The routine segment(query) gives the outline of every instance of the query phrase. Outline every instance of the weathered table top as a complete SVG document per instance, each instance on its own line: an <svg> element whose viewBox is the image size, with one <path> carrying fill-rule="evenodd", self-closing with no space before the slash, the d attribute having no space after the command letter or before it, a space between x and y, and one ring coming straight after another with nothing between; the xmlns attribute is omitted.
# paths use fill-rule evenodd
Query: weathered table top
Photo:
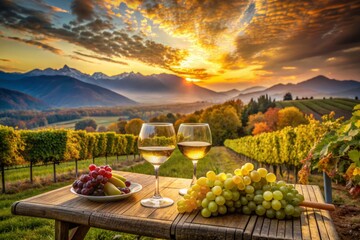
<svg viewBox="0 0 360 240"><path fill-rule="evenodd" d="M186 239L310 239L339 239L328 211L309 208L303 213L299 219L291 220L278 220L261 217L236 214L210 218L203 218L197 210L189 214L178 214L176 203L170 207L158 209L141 207L140 200L153 195L155 176L134 173L120 172L131 181L142 184L143 189L129 198L117 202L101 203L93 202L70 193L70 186L68 186L14 203L12 209L12 214L55 219L57 223L66 223L86 227L93 227L161 238ZM160 177L160 190L162 195L171 198L176 201L180 199L178 189L189 186L191 179ZM306 200L318 202L324 202L322 195L318 186L310 185L297 185L296 188L303 194Z"/></svg>

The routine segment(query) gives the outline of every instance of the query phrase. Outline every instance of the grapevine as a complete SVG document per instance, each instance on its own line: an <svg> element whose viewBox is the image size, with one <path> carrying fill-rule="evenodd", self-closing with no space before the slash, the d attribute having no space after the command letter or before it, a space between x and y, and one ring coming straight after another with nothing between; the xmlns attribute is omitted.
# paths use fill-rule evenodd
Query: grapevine
<svg viewBox="0 0 360 240"><path fill-rule="evenodd" d="M331 131L331 128L324 137L314 149L312 154L305 160L303 168L300 172L306 182L306 177L309 173L311 169L318 169L324 171L328 176L336 179L341 182L345 182L351 194L355 196L360 195L360 105L355 105L353 112L352 117L349 121L345 122L337 129Z"/></svg>
<svg viewBox="0 0 360 240"><path fill-rule="evenodd" d="M321 122L309 117L309 124L305 125L300 125L297 127L286 127L282 130L245 137L231 140L229 139L225 141L224 145L229 148L235 151L259 162L272 165L285 164L293 166L302 166L302 160L306 158L313 147L326 133L332 129L336 129L339 127L341 119L335 120L333 119L334 114L332 113L328 116L324 116Z"/></svg>

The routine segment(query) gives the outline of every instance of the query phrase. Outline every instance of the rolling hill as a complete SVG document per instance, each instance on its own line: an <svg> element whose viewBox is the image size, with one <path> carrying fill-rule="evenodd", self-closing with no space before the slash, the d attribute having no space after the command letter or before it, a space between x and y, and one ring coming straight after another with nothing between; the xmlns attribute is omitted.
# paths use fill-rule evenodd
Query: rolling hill
<svg viewBox="0 0 360 240"><path fill-rule="evenodd" d="M300 98L305 97L309 98L312 96L317 98L328 97L339 97L354 98L356 93L359 97L360 93L355 91L360 88L360 82L352 80L346 80L342 81L334 79L330 79L324 76L320 75L311 79L295 84L278 84L261 91L254 92L245 94L240 94L232 99L240 99L246 103L252 98L256 98L262 95L268 94L272 98L276 100L282 100L285 93L290 92L295 100L296 96Z"/></svg>
<svg viewBox="0 0 360 240"><path fill-rule="evenodd" d="M49 106L39 99L35 98L31 96L20 92L7 89L3 88L0 88L0 110L32 110L34 109L39 110L43 110L49 108Z"/></svg>
<svg viewBox="0 0 360 240"><path fill-rule="evenodd" d="M306 114L310 115L311 113L316 119L320 120L322 116L328 114L333 111L335 114L335 118L344 117L346 120L352 117L352 111L355 105L360 104L360 100L348 99L335 98L331 99L316 99L284 101L280 101L276 102L276 107L281 108L290 107L292 106L296 107Z"/></svg>
<svg viewBox="0 0 360 240"><path fill-rule="evenodd" d="M97 106L107 106L130 105L137 104L133 100L101 87L80 81L74 78L66 76L33 76L31 77L26 77L15 80L0 80L0 87L2 87L18 91L28 94L41 100L50 106L55 107L67 107L72 108L76 107Z"/></svg>

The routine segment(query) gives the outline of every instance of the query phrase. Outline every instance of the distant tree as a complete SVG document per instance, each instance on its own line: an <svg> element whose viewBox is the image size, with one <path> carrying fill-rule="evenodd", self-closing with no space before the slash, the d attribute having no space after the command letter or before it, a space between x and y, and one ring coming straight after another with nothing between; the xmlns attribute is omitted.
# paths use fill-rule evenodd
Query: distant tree
<svg viewBox="0 0 360 240"><path fill-rule="evenodd" d="M275 131L277 129L278 117L278 113L280 109L278 108L269 108L265 113L264 115L265 121L267 125L270 129L271 131Z"/></svg>
<svg viewBox="0 0 360 240"><path fill-rule="evenodd" d="M174 127L176 131L177 131L181 123L195 123L199 122L201 115L202 112L197 111L197 112L190 114L186 115L179 119L174 123Z"/></svg>
<svg viewBox="0 0 360 240"><path fill-rule="evenodd" d="M113 131L117 133L125 134L126 133L125 128L125 127L127 123L127 121L123 120L116 122L109 125L107 129L109 131Z"/></svg>
<svg viewBox="0 0 360 240"><path fill-rule="evenodd" d="M299 100L299 97L297 95L295 100Z"/></svg>
<svg viewBox="0 0 360 240"><path fill-rule="evenodd" d="M251 134L256 123L264 122L265 121L265 117L263 113L262 112L258 112L258 113L250 115L248 120L247 125L244 130L245 130L245 133L250 134Z"/></svg>
<svg viewBox="0 0 360 240"><path fill-rule="evenodd" d="M301 124L305 124L309 122L308 121L305 117L304 113L301 112L298 108L294 107L287 107L278 111L278 121L277 125L278 129L281 129L287 126L290 126L295 127Z"/></svg>
<svg viewBox="0 0 360 240"><path fill-rule="evenodd" d="M200 122L208 122L211 129L213 145L223 145L223 142L227 139L232 139L238 137L238 132L241 127L241 122L234 107L230 105L217 105L216 107L212 107L205 110L201 115Z"/></svg>
<svg viewBox="0 0 360 240"><path fill-rule="evenodd" d="M267 109L271 107L275 107L275 101L273 100L267 95L268 94L260 96L257 100L257 101L251 98L250 102L245 106L244 107L241 101L241 106L241 113L238 115L241 119L243 127L244 126L246 126L250 115L260 112L264 113ZM251 132L252 131L248 132L251 133Z"/></svg>
<svg viewBox="0 0 360 240"><path fill-rule="evenodd" d="M314 99L312 95L310 98L310 99Z"/></svg>
<svg viewBox="0 0 360 240"><path fill-rule="evenodd" d="M355 96L355 100L358 100L358 96Z"/></svg>
<svg viewBox="0 0 360 240"><path fill-rule="evenodd" d="M98 127L97 131L100 132L106 132L107 130L108 129L104 126L102 125Z"/></svg>
<svg viewBox="0 0 360 240"><path fill-rule="evenodd" d="M283 98L284 101L293 100L292 96L293 95L289 92L285 94Z"/></svg>
<svg viewBox="0 0 360 240"><path fill-rule="evenodd" d="M326 98L327 97L323 97L324 101Z"/></svg>
<svg viewBox="0 0 360 240"><path fill-rule="evenodd" d="M108 131L114 132L118 133L118 129L117 122L113 123L111 123L107 128Z"/></svg>
<svg viewBox="0 0 360 240"><path fill-rule="evenodd" d="M93 127L89 126L84 129L86 132L95 132L95 129Z"/></svg>
<svg viewBox="0 0 360 240"><path fill-rule="evenodd" d="M123 120L119 121L117 125L118 125L118 127L119 133L124 134L126 134L125 125L126 127L127 122L126 120Z"/></svg>
<svg viewBox="0 0 360 240"><path fill-rule="evenodd" d="M96 129L97 127L96 121L94 119L88 118L83 120L82 120L76 123L75 126L75 130L85 130L86 127L93 127L91 128Z"/></svg>
<svg viewBox="0 0 360 240"><path fill-rule="evenodd" d="M330 100L334 99L332 98L334 97L329 97Z"/></svg>
<svg viewBox="0 0 360 240"><path fill-rule="evenodd" d="M270 132L272 131L269 126L268 126L266 122L258 122L260 123L255 123L254 128L252 132L253 135L255 135L266 132Z"/></svg>
<svg viewBox="0 0 360 240"><path fill-rule="evenodd" d="M129 134L138 135L140 132L142 125L144 122L143 120L138 118L135 118L131 120L126 124L125 129L126 133Z"/></svg>
<svg viewBox="0 0 360 240"><path fill-rule="evenodd" d="M177 116L172 113L168 113L168 114L159 115L159 116L151 118L149 122L166 122L175 123L177 120L178 119Z"/></svg>

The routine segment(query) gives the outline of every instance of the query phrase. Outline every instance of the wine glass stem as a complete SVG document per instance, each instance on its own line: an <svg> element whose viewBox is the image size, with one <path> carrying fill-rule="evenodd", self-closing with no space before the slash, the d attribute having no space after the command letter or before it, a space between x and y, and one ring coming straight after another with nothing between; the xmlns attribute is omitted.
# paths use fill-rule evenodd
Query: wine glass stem
<svg viewBox="0 0 360 240"><path fill-rule="evenodd" d="M193 163L193 177L192 181L190 185L190 187L195 184L195 183L197 179L196 175L197 165L198 160L194 160L192 161Z"/></svg>
<svg viewBox="0 0 360 240"><path fill-rule="evenodd" d="M155 184L155 192L154 197L157 198L161 198L161 196L159 190L159 176L158 178L159 167L158 165L154 165L155 175L156 179Z"/></svg>

